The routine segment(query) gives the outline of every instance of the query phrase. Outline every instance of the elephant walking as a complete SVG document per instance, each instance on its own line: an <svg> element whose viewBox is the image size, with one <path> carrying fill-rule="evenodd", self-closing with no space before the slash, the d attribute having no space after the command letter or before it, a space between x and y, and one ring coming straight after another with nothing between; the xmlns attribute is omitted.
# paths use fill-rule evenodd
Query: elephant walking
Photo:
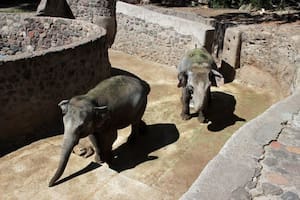
<svg viewBox="0 0 300 200"><path fill-rule="evenodd" d="M74 146L78 143L80 138L88 136L95 148L96 154L96 161L111 163L113 157L112 154L112 146L117 137L117 130L131 125L132 129L131 134L128 139L130 143L135 139L140 130L144 128L145 123L141 120L147 104L147 96L150 90L149 85L144 81L128 76L119 75L107 79L101 82L94 88L84 95L74 97L69 100L62 100L59 104L63 114L64 131L64 135L61 158L60 159L59 165L55 174L49 183L49 187L53 186L62 174L67 164L70 155Z"/></svg>

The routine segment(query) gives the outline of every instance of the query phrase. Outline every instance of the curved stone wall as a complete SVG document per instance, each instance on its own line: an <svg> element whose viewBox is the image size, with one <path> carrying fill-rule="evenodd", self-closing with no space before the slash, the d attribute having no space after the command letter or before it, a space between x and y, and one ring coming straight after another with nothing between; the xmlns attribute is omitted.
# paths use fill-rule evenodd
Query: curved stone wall
<svg viewBox="0 0 300 200"><path fill-rule="evenodd" d="M89 89L95 86L97 83L110 75L110 64L108 58L107 48L105 45L105 30L88 22L65 19L41 17L27 17L23 15L5 15L0 15L0 87L0 145L1 149L7 149L8 145L17 141L23 141L38 135L42 129L43 133L50 132L60 126L61 118L60 110L57 105L62 99L67 99L75 95L83 94Z"/></svg>

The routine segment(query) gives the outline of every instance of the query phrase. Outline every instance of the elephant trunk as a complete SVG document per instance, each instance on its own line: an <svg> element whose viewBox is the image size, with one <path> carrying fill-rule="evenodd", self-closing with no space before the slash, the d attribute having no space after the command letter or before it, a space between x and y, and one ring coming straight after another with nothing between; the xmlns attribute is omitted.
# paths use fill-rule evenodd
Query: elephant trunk
<svg viewBox="0 0 300 200"><path fill-rule="evenodd" d="M79 139L79 137L72 136L70 137L64 137L63 147L62 148L62 152L60 160L59 165L55 173L55 174L50 181L48 186L50 187L54 186L56 181L60 178L63 173L66 166L69 158L74 146L78 143Z"/></svg>

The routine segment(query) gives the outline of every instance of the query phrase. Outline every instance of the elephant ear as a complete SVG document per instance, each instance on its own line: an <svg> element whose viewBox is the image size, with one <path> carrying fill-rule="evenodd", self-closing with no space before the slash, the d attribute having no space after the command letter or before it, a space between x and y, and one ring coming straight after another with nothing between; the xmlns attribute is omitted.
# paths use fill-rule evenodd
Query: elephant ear
<svg viewBox="0 0 300 200"><path fill-rule="evenodd" d="M212 68L209 74L209 80L211 81L212 85L218 87L224 84L224 78L222 74L217 71L213 69Z"/></svg>
<svg viewBox="0 0 300 200"><path fill-rule="evenodd" d="M60 106L60 107L62 111L62 113L63 115L67 113L68 109L69 100L63 100L57 105Z"/></svg>
<svg viewBox="0 0 300 200"><path fill-rule="evenodd" d="M101 120L102 120L108 117L109 115L108 107L106 106L98 106L100 107L95 107L94 106L93 111L95 115L96 119Z"/></svg>
<svg viewBox="0 0 300 200"><path fill-rule="evenodd" d="M101 127L106 120L110 118L110 114L107 106L101 106L99 107L94 107L93 109L95 120L94 120L96 123L96 127L99 128Z"/></svg>

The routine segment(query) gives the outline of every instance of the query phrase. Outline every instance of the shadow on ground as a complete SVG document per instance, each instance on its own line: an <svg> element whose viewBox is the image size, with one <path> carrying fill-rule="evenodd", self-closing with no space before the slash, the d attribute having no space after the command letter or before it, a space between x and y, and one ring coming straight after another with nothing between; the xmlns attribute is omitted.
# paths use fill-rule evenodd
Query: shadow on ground
<svg viewBox="0 0 300 200"><path fill-rule="evenodd" d="M114 158L113 163L110 168L119 172L129 169L133 168L141 163L151 160L157 159L157 156L150 156L151 153L163 147L173 143L177 141L179 137L179 132L174 124L154 124L147 126L146 133L142 135L137 138L136 143L132 144L127 142L123 144L114 150Z"/></svg>
<svg viewBox="0 0 300 200"><path fill-rule="evenodd" d="M63 126L61 114L59 114L60 122L59 124L53 124L52 126L48 126L52 128L51 129L50 131L35 131L25 134L21 136L17 139L15 137L14 141L9 140L5 141L7 140L0 141L0 158L5 155L17 150L25 146L29 145L34 142L43 139L59 135L63 133ZM45 129L43 130L47 130L47 128L44 128ZM41 129L38 130L44 129L42 127Z"/></svg>
<svg viewBox="0 0 300 200"><path fill-rule="evenodd" d="M126 142L113 151L114 157L113 164L108 167L118 172L120 172L124 170L133 168L138 165L144 162L151 160L157 159L157 156L148 156L153 152L161 148L173 143L177 141L179 137L179 132L174 124L155 124L151 125L148 125L145 133L139 136L134 144ZM55 185L57 185L70 180L74 178L89 172L100 167L102 165L92 162L84 168L56 182Z"/></svg>
<svg viewBox="0 0 300 200"><path fill-rule="evenodd" d="M226 128L226 127L234 125L237 121L246 121L246 120L234 114L236 102L235 98L231 95L223 92L215 91L216 92L211 92L212 98L211 97L211 102L208 109L207 116L209 122L210 120L210 122L207 128L211 131L215 132L220 131Z"/></svg>
<svg viewBox="0 0 300 200"><path fill-rule="evenodd" d="M82 175L91 171L95 169L96 169L101 166L100 164L93 162L92 162L84 168L75 173L71 174L71 175L64 178L58 181L54 184L54 186L62 183L72 179L78 176Z"/></svg>

